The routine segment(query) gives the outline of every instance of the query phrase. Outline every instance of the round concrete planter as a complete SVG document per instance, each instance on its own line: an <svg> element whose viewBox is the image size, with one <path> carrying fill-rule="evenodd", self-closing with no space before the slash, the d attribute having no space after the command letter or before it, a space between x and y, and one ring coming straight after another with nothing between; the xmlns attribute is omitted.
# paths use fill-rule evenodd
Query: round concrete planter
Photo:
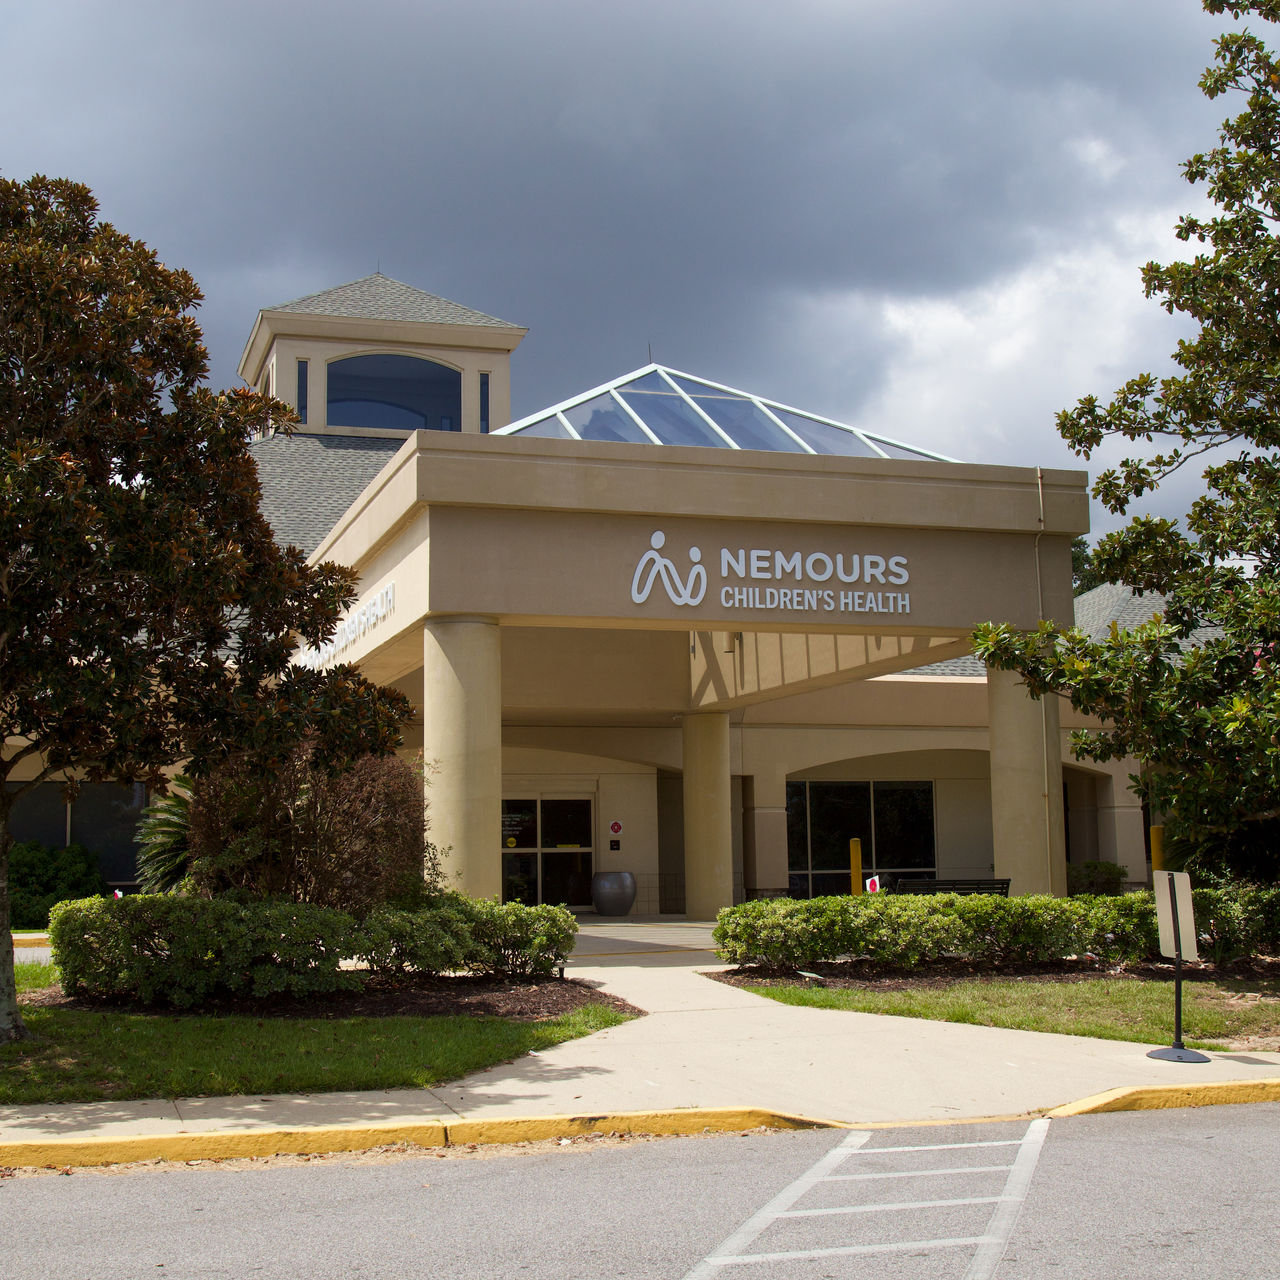
<svg viewBox="0 0 1280 1280"><path fill-rule="evenodd" d="M637 888L634 875L629 871L596 872L592 878L592 901L597 913L603 916L625 916L630 912L635 900Z"/></svg>

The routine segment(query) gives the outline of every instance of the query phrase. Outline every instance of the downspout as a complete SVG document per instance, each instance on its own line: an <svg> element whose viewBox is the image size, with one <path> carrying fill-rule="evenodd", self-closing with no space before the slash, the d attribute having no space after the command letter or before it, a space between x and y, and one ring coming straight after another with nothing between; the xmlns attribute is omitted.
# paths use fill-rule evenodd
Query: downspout
<svg viewBox="0 0 1280 1280"><path fill-rule="evenodd" d="M1047 881L1051 893L1053 884L1052 861L1052 835L1049 750L1046 695L1040 698L1042 727L1043 759L1043 790L1045 833L1045 850ZM1040 552L1040 543L1045 531L1045 509L1042 467L1037 466L1038 521L1039 528L1034 540L1034 549L1039 619L1043 622L1045 613ZM1053 750L1060 751L1060 745L1056 740L1052 745Z"/></svg>

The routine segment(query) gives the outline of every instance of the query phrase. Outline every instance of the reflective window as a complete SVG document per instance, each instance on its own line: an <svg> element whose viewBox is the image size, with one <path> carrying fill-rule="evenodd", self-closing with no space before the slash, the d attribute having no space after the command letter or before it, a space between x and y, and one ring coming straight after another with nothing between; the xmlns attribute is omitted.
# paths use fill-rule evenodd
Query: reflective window
<svg viewBox="0 0 1280 1280"><path fill-rule="evenodd" d="M657 371L651 371L641 377L628 381L617 389L627 391L655 392L663 394L671 394L671 387Z"/></svg>
<svg viewBox="0 0 1280 1280"><path fill-rule="evenodd" d="M461 419L461 372L422 358L394 355L364 355L336 361L327 366L327 422L332 426L404 429L459 430Z"/></svg>
<svg viewBox="0 0 1280 1280"><path fill-rule="evenodd" d="M38 785L31 791L19 797L14 803L10 818L10 829L15 841L37 843L50 848L63 848L67 842L67 812L64 787L60 784L46 782ZM18 784L6 783L7 790L16 791Z"/></svg>
<svg viewBox="0 0 1280 1280"><path fill-rule="evenodd" d="M788 848L788 864L790 872L809 872L807 784L803 782L787 782L786 787L786 813Z"/></svg>
<svg viewBox="0 0 1280 1280"><path fill-rule="evenodd" d="M925 782L876 782L875 790L876 867L883 869L931 869L934 865L934 821L932 784Z"/></svg>
<svg viewBox="0 0 1280 1280"><path fill-rule="evenodd" d="M479 377L480 415L480 431L488 434L490 419L490 373L481 373Z"/></svg>
<svg viewBox="0 0 1280 1280"><path fill-rule="evenodd" d="M308 361L300 359L297 363L297 411L300 421L304 426L307 422L308 400Z"/></svg>
<svg viewBox="0 0 1280 1280"><path fill-rule="evenodd" d="M912 460L930 460L934 461L938 460L927 453L891 443L876 438L875 442L883 451L891 457Z"/></svg>
<svg viewBox="0 0 1280 1280"><path fill-rule="evenodd" d="M695 395L697 405L742 448L772 451L804 452L803 446L789 436L749 399L712 395Z"/></svg>
<svg viewBox="0 0 1280 1280"><path fill-rule="evenodd" d="M851 882L849 841L856 837L861 841L862 875L883 874L888 881L934 875L936 863L933 783L926 781L818 781L787 783L787 810L789 895L802 898L850 892Z"/></svg>
<svg viewBox="0 0 1280 1280"><path fill-rule="evenodd" d="M570 434L556 416L553 415L522 429L518 435L539 438L573 439Z"/></svg>
<svg viewBox="0 0 1280 1280"><path fill-rule="evenodd" d="M650 439L612 396L607 393L565 411L566 418L583 439L599 441L613 441L635 443L653 443Z"/></svg>
<svg viewBox="0 0 1280 1280"><path fill-rule="evenodd" d="M855 838L861 839L864 861L870 851L872 840L871 809L871 786L865 782L815 782L809 784L809 809L811 868L815 871L847 871L850 865L850 841Z"/></svg>
<svg viewBox="0 0 1280 1280"><path fill-rule="evenodd" d="M502 839L504 848L517 849L537 848L538 843L537 820L537 799L515 799L502 801Z"/></svg>
<svg viewBox="0 0 1280 1280"><path fill-rule="evenodd" d="M591 801L586 799L543 799L541 807L542 829L541 843L544 848L590 848L593 843L591 825Z"/></svg>
<svg viewBox="0 0 1280 1280"><path fill-rule="evenodd" d="M590 905L593 862L593 806L590 798L550 798L504 799L502 811L503 851L503 900L581 906Z"/></svg>
<svg viewBox="0 0 1280 1280"><path fill-rule="evenodd" d="M668 389L666 394L634 393L629 386L620 390L621 396L637 413L663 444L725 448L729 447L726 441L680 397Z"/></svg>
<svg viewBox="0 0 1280 1280"><path fill-rule="evenodd" d="M880 456L856 434L774 406L772 411L807 444L817 452L830 455L862 457L875 457Z"/></svg>
<svg viewBox="0 0 1280 1280"><path fill-rule="evenodd" d="M146 788L140 784L83 783L71 805L71 840L86 847L98 855L100 869L108 883L133 883L137 877L135 832L146 802Z"/></svg>
<svg viewBox="0 0 1280 1280"><path fill-rule="evenodd" d="M886 443L882 451L871 436L729 388L716 386L675 370L652 367L641 373L628 375L565 404L560 412L580 439L700 447L724 447L803 454L810 451L827 456L945 459L924 449ZM523 423L496 428L500 434L563 435L546 424L557 415L545 411Z"/></svg>

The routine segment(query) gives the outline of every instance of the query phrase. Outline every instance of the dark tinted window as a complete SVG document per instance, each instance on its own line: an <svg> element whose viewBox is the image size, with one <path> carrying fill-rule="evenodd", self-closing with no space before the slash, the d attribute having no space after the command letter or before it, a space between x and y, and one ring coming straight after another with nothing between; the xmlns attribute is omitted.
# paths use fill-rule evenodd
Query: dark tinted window
<svg viewBox="0 0 1280 1280"><path fill-rule="evenodd" d="M365 355L335 361L327 366L327 391L328 425L337 426L404 429L459 430L461 419L461 372L424 359L397 355Z"/></svg>

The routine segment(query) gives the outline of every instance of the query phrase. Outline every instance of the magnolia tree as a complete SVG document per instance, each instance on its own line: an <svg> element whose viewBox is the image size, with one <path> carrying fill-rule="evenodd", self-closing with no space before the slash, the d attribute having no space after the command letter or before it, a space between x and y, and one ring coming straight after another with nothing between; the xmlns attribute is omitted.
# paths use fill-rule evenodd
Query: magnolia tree
<svg viewBox="0 0 1280 1280"><path fill-rule="evenodd" d="M1100 717L1104 728L1076 735L1076 753L1094 761L1133 756L1146 766L1134 784L1205 858L1227 855L1280 814L1280 235L1280 63L1258 34L1243 27L1221 37L1200 86L1210 99L1232 94L1244 108L1223 124L1218 146L1184 165L1187 181L1204 186L1216 209L1211 217L1184 216L1176 232L1195 252L1189 260L1144 267L1146 294L1198 326L1198 335L1180 344L1174 356L1180 371L1161 380L1144 373L1125 383L1106 406L1089 396L1057 418L1061 436L1084 458L1113 438L1156 447L1099 474L1092 491L1108 510L1121 514L1173 472L1201 461L1204 489L1182 522L1140 515L1098 544L1092 559L1101 579L1163 594L1163 614L1145 626L1098 641L1048 623L1031 635L989 624L976 633L976 651L992 666L1019 671L1034 695L1064 694L1078 710ZM1207 12L1280 21L1280 1L1204 0Z"/></svg>
<svg viewBox="0 0 1280 1280"><path fill-rule="evenodd" d="M37 176L26 182L0 180L0 742L0 1043L24 1034L16 1003L7 877L11 806L40 782L78 779L162 782L162 769L181 759L196 777L227 757L248 753L267 768L307 735L321 764L334 769L355 756L392 750L408 708L401 694L370 684L348 667L319 673L290 663L298 639L320 645L355 597L352 575L333 565L309 566L298 548L278 546L259 510L259 485L247 444L256 430L288 420L286 407L250 392L214 393L202 385L208 361L192 311L202 297L188 273L167 269L146 246L102 222L87 187Z"/></svg>

